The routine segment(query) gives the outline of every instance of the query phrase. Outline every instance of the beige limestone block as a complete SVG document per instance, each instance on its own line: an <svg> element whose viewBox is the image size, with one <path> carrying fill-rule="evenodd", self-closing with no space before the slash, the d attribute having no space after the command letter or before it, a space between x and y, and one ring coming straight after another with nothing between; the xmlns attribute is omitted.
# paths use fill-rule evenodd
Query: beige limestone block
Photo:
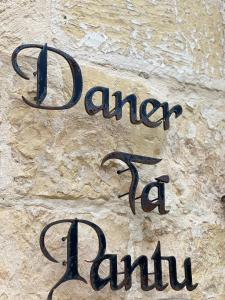
<svg viewBox="0 0 225 300"><path fill-rule="evenodd" d="M138 272L134 274L133 286L130 291L112 292L108 287L98 293L79 282L67 283L58 289L55 296L57 300L90 299L103 300L107 299L200 300L225 300L224 236L225 220L225 206L221 199L224 194L225 133L224 44L223 39L224 1L163 1L99 1L73 1L69 0L25 1L2 0L0 4L0 156L0 218L1 222L0 243L0 300L46 300L48 292L64 272L65 267L47 261L39 249L39 235L45 225L58 219L78 217L95 222L104 230L108 244L108 252L118 254L119 259L126 254L132 255L133 260L143 253L150 257L158 241L162 243L162 253L177 256L179 279L183 278L183 260L190 255L192 260L194 281L199 283L198 289L190 293L185 290L176 292L169 288L162 292L143 292L140 288ZM81 99L75 107L65 111L49 111L33 109L22 102L22 95L32 100L36 91L34 74L38 51L28 50L21 54L19 65L32 77L30 81L23 80L12 69L10 58L13 50L22 43L46 43L67 52L74 57L81 67L84 80L84 87ZM138 107L144 99L153 97L170 105L180 104L183 108L183 115L177 119L171 118L170 130L165 132L161 126L155 129L130 124L128 106L123 111L123 117L120 121L104 119L101 113L89 117L84 108L85 93L96 84L110 88L110 107L113 107L113 92L120 90L124 97L134 92L138 98ZM100 164L104 156L113 151L121 151L161 158L161 162L154 166L138 165L140 180L137 194L141 193L143 187L157 176L168 174L171 182L166 185L166 207L171 211L165 216L160 216L157 212L143 213L140 202L136 202L136 216L132 215L126 196L119 200L118 195L127 192L130 182L130 175L125 173L119 176L115 173L125 165L118 161L109 161L103 169ZM49 54L49 74L47 103L65 103L71 94L71 74L64 60L53 54ZM83 262L92 250L96 239L82 226L81 261L82 271L88 279L90 267ZM66 234L67 227L56 227L49 239L49 245L61 262L65 258L65 245L61 241L61 237ZM168 268L164 266L164 280L168 282ZM102 273L107 274L106 265ZM96 104L101 100L96 96Z"/></svg>

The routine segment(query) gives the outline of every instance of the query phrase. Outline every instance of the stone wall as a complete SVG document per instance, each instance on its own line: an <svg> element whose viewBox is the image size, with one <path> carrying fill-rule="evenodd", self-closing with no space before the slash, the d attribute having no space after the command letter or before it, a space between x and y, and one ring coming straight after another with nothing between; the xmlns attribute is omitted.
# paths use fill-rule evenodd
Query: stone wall
<svg viewBox="0 0 225 300"><path fill-rule="evenodd" d="M177 258L179 279L183 279L183 262L186 257L191 256L193 269L193 281L200 284L192 293L185 290L177 292L168 287L164 292L141 291L138 272L134 275L132 290L113 292L107 287L99 292L93 291L90 286L77 281L67 282L56 290L54 299L63 300L147 299L162 300L166 299L225 300L225 245L224 241L225 207L220 198L224 195L225 139L225 100L224 25L225 9L223 0L118 0L114 1L106 0L1 0L0 5L0 93L1 97L0 122L0 188L1 192L0 207L0 300L31 300L46 299L49 291L65 271L65 266L48 261L42 254L39 247L40 232L47 223L64 218L80 218L95 222L105 231L108 244L108 252L118 254L119 258L128 253L134 259L143 253L150 258L158 241L161 241L163 255L173 255ZM110 87L110 94L120 89L124 96L134 92L138 97L138 103L150 97L169 102L170 106L180 104L183 108L183 115L177 119L172 119L170 130L164 131L162 126L155 129L130 124L128 108L124 110L122 121L104 119L100 113L94 116L88 116L84 108L84 94L78 104L69 110L53 111L33 109L22 102L21 95L31 99L35 94L35 78L32 74L36 69L37 51L26 50L20 58L21 67L31 76L30 82L20 78L11 67L11 55L14 49L22 43L36 43L41 44L45 42L68 53L75 58L81 67L84 79L84 92L95 85ZM136 205L137 215L132 214L126 197L119 199L118 194L128 191L130 175L118 176L115 171L124 165L116 161L109 162L103 169L100 165L103 157L113 151L121 151L162 158L161 162L155 166L140 165L141 181L138 193L145 184L156 177L165 174L170 175L170 183L166 185L166 205L170 212L162 217L156 210L145 214L141 209L139 201ZM71 74L65 61L50 53L48 92L49 100L65 101L71 94ZM81 226L80 268L84 277L88 278L90 265L84 261L92 258L97 248L96 240L85 226ZM68 226L57 226L48 237L49 245L60 262L66 258L65 244L61 240L68 230ZM164 270L165 281L168 281L168 269L166 264ZM101 270L107 276L108 265Z"/></svg>

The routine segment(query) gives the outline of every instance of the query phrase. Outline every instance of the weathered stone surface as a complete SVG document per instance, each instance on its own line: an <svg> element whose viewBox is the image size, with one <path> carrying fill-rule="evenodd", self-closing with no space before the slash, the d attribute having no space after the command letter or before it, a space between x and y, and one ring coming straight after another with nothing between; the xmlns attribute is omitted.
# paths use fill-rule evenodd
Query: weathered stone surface
<svg viewBox="0 0 225 300"><path fill-rule="evenodd" d="M108 252L118 254L119 258L126 254L131 254L133 259L142 254L150 257L158 240L162 241L162 252L166 255L173 255L177 257L179 278L183 278L183 260L190 255L192 259L194 281L199 283L198 289L190 293L185 290L176 292L169 288L162 292L142 292L136 273L131 291L112 292L108 287L98 293L78 282L67 283L57 290L54 299L123 299L186 300L225 299L224 231L225 223L225 204L220 200L224 194L225 136L225 108L223 22L224 12L223 1L118 1L114 4L110 1L8 1L0 2L0 77L1 83L0 100L0 184L1 198L0 214L1 224L0 243L0 299L14 300L25 299L46 299L48 292L63 273L64 266L46 261L39 248L39 235L45 225L58 219L77 217L96 222L105 232L108 243ZM22 94L31 100L35 95L35 76L37 51L27 51L20 57L20 65L31 77L30 82L19 78L11 67L10 54L21 43L42 43L46 42L71 54L81 66L84 79L84 90L79 103L69 110L57 112L32 109L21 101ZM170 130L165 132L162 127L150 129L141 125L135 126L129 123L129 110L124 108L122 121L104 119L100 113L94 116L88 116L84 108L84 97L87 90L95 85L110 87L110 94L120 89L124 96L134 92L138 97L138 104L150 97L169 102L170 106L177 104L183 105L183 115L176 120L172 119ZM100 165L103 157L113 151L122 151L162 158L161 162L155 166L139 166L141 182L138 193L142 191L142 187L157 176L168 174L171 181L166 186L166 205L171 213L160 217L156 211L148 214L142 212L139 201L136 205L137 214L133 217L126 197L118 200L118 195L128 190L130 177L125 173L119 177L115 172L124 165L117 161L110 161L103 169ZM61 103L71 96L71 76L68 67L61 58L50 55L50 63L47 101ZM81 268L87 279L89 275L88 266L84 261L93 249L94 236L86 236L87 228L82 227ZM54 252L62 262L65 258L65 247L60 239L68 227L57 227L49 242ZM168 273L165 267L165 280L168 280ZM103 270L107 275L107 267Z"/></svg>

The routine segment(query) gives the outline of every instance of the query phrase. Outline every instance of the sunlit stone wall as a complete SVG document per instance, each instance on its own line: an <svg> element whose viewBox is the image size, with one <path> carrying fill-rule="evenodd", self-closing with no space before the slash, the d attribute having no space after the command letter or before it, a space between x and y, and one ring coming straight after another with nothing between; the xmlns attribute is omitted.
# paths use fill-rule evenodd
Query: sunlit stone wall
<svg viewBox="0 0 225 300"><path fill-rule="evenodd" d="M0 300L46 300L49 291L65 272L65 266L48 261L42 254L39 247L40 232L46 224L64 218L80 218L92 221L100 226L106 235L108 253L117 253L119 259L128 253L134 259L143 254L150 258L158 241L161 241L162 255L173 255L177 258L179 281L183 280L183 262L186 257L192 257L193 281L200 284L192 293L185 290L177 292L169 287L162 292L141 290L138 272L133 275L132 290L112 292L108 286L99 292L93 291L89 285L76 281L67 282L55 291L54 299L60 300L79 299L91 300L120 299L134 300L138 299L225 300L225 206L220 199L224 195L225 141L225 121L224 1L220 0L112 0L1 0L0 5L0 106L0 189L1 193L0 218ZM33 100L36 89L36 78L32 75L36 68L37 50L24 51L20 57L20 65L32 79L28 82L17 75L11 65L11 55L13 50L22 43L36 43L41 44L45 42L72 55L80 65L84 79L83 94L78 104L69 110L51 111L33 109L22 102L21 95ZM110 95L119 89L124 96L134 93L138 96L138 105L146 98L155 98L170 105L180 104L183 108L183 115L177 119L172 118L170 130L164 131L162 126L155 129L130 124L128 108L124 109L122 120L104 119L101 113L89 117L84 108L84 92L96 85L110 87ZM113 151L120 151L161 158L161 162L155 166L139 165L141 182L138 190L139 194L145 185L156 177L166 174L170 175L170 182L166 186L166 207L171 211L162 217L156 210L150 213L143 213L140 202L136 203L136 216L132 214L126 197L119 199L118 195L129 190L130 174L117 175L116 170L125 166L118 161L111 161L103 169L100 165L104 156ZM49 54L48 102L66 102L71 94L71 74L64 60L53 54ZM97 239L86 226L80 226L80 274L89 279L90 265L84 261L92 259L97 251ZM67 225L55 227L47 237L49 247L60 262L66 259L66 243L61 241L61 237L66 235L68 229ZM168 282L168 265L163 265L164 281ZM108 276L108 265L102 267L102 274Z"/></svg>

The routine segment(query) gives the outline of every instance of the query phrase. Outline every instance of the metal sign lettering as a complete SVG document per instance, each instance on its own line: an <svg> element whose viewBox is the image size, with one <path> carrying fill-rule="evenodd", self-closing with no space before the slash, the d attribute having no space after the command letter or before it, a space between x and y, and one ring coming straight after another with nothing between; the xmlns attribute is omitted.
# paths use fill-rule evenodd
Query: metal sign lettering
<svg viewBox="0 0 225 300"><path fill-rule="evenodd" d="M162 261L166 261L168 264L170 285L173 290L179 291L186 287L188 291L195 290L198 284L193 284L192 277L192 272L191 259L187 257L184 261L184 279L181 283L177 277L177 265L175 256L161 256L161 244L159 241L151 257L154 264L154 268L153 272L149 273L148 260L147 256L143 255L139 256L132 264L131 255L126 255L120 260L123 264L123 271L118 271L118 260L116 254L106 254L106 238L101 228L90 221L78 219L66 219L53 222L46 226L42 231L40 237L40 247L42 252L47 259L55 263L59 263L49 252L45 244L45 237L49 229L57 224L66 223L71 224L66 237L62 238L63 241L67 241L67 261L62 263L66 266L66 271L59 281L53 286L48 295L48 300L52 300L54 291L63 283L70 280L78 280L87 284L87 279L80 275L78 256L79 245L78 242L78 224L85 224L94 230L97 236L98 246L98 251L94 259L90 261L91 265L90 270L90 282L93 289L99 291L109 284L112 290L118 290L123 288L128 291L132 285L132 274L138 266L140 270L141 287L143 291L149 291L155 289L162 292L168 285L168 283L163 282ZM28 81L30 79L20 68L17 61L19 53L26 49L36 48L40 50L37 60L37 70L33 73L37 78L37 88L35 100L29 100L22 96L23 101L28 105L34 108L53 110L62 110L71 108L76 105L82 96L83 86L83 81L81 69L77 62L69 55L62 51L47 45L32 44L22 45L15 49L12 55L12 65L17 74ZM167 102L160 103L158 100L150 98L145 100L140 104L138 117L137 98L135 94L133 94L123 97L121 91L117 91L112 94L114 98L115 105L114 109L110 110L110 95L109 88L101 86L96 86L88 90L84 98L84 104L86 112L90 115L94 115L101 111L104 118L109 119L114 117L119 121L122 117L122 109L127 102L130 109L130 122L137 125L142 124L150 128L156 128L162 124L165 131L170 128L170 118L173 114L177 119L182 113L182 106L176 105L170 109ZM117 159L123 162L127 165L126 169L117 171L118 175L130 170L132 178L129 191L118 197L120 198L128 195L131 210L135 215L135 201L140 198L143 211L148 212L158 208L159 214L166 214L169 212L165 207L165 184L169 182L169 176L165 175L155 178L155 181L149 182L143 189L141 195L136 195L139 179L139 173L135 164L138 163L150 165L156 165L162 160L160 159L121 152L112 152L104 157L101 164L103 166L108 160ZM43 104L46 99L48 90L48 51L52 52L64 58L69 65L73 81L73 89L71 98L64 105L58 106L52 106ZM99 273L100 267L104 261L109 261L109 275L103 279ZM161 111L162 115L160 119L154 121L150 118L157 112ZM156 199L150 199L150 195L154 187L158 190ZM101 105L96 105L93 100L97 93L101 98ZM123 279L120 283L117 275L123 275ZM149 284L149 275L152 275L154 279Z"/></svg>
<svg viewBox="0 0 225 300"><path fill-rule="evenodd" d="M17 61L18 55L23 49L36 48L41 49L40 53L37 60L37 69L34 73L37 77L37 95L34 100L35 102L28 100L24 97L22 97L23 101L28 105L35 108L54 110L62 110L72 108L80 99L82 94L83 84L82 73L78 64L71 56L60 50L47 46L47 44L43 45L35 44L26 44L20 46L15 49L12 55L12 64L14 69L18 75L27 80L29 80L29 78L20 68ZM137 98L135 94L131 94L123 98L121 91L115 91L112 95L115 99L115 105L114 109L110 111L109 106L109 88L101 86L97 86L89 89L85 96L85 106L86 112L90 115L94 115L100 111L102 111L103 117L109 119L115 117L116 121L122 119L122 112L123 106L127 103L129 103L130 109L130 122L133 124L142 124L151 128L155 128L159 126L163 123L164 130L168 130L170 126L170 118L173 113L176 119L182 114L182 108L180 105L176 105L169 109L169 104L166 102L160 103L158 100L151 98L145 100L141 103L139 111L139 117L138 119L137 106ZM59 106L48 106L42 105L47 95L47 58L48 51L53 52L63 57L67 62L69 64L73 80L73 86L72 97L65 105ZM99 91L101 94L102 105L94 105L93 98ZM156 121L152 121L150 118L159 108L162 112L162 117ZM148 113L148 106L151 105L151 109Z"/></svg>
<svg viewBox="0 0 225 300"><path fill-rule="evenodd" d="M27 80L29 80L29 78L20 68L18 64L17 59L19 54L22 50L32 48L36 48L41 49L37 62L37 71L33 73L36 77L37 74L37 95L35 98L36 103L28 100L22 96L23 101L30 106L35 108L53 110L59 110L68 109L72 107L77 104L80 99L82 93L83 83L82 75L80 67L77 63L71 56L60 50L47 46L47 44L43 45L35 44L25 44L20 46L15 49L12 55L12 64L14 69L18 75ZM71 99L65 105L59 106L43 106L42 104L45 99L47 95L47 55L48 51L53 52L63 57L67 62L69 64L72 75L73 81L73 90Z"/></svg>
<svg viewBox="0 0 225 300"><path fill-rule="evenodd" d="M137 199L141 199L141 204L143 211L147 212L151 212L153 210L157 207L160 214L165 214L169 212L169 211L165 209L165 183L169 183L169 176L165 175L155 178L156 182L151 182L145 186L140 196L136 197L136 190L138 185L139 179L139 174L136 167L133 163L138 163L152 165L159 163L161 159L131 154L123 152L112 152L104 157L101 164L103 166L105 162L111 159L117 159L123 161L128 167L128 169L122 170L118 170L116 174L121 174L129 170L132 176L132 180L130 186L129 192L119 196L119 198L129 195L129 201L131 210L135 215L135 202ZM152 200L149 199L149 194L153 188L157 188L158 193L158 197Z"/></svg>
<svg viewBox="0 0 225 300"><path fill-rule="evenodd" d="M185 279L181 282L178 281L177 274L177 267L176 258L173 256L161 256L161 244L159 241L151 258L154 263L154 272L149 273L148 266L148 260L147 256L143 255L139 257L132 263L130 254L125 256L120 260L123 262L124 268L123 272L118 272L118 262L116 254L106 254L106 239L104 234L100 227L89 221L78 219L66 219L51 223L42 230L40 237L40 247L42 252L47 259L55 263L59 263L48 251L45 244L45 237L47 232L51 227L61 223L71 223L67 236L63 241L67 240L67 254L66 269L65 273L57 283L53 286L48 295L48 300L52 299L54 291L63 283L69 280L78 280L87 284L87 280L82 276L81 277L79 269L78 252L79 248L78 241L78 224L84 224L92 228L96 233L98 241L98 252L94 259L89 263L92 263L90 270L90 281L92 288L96 291L102 290L109 283L112 290L118 290L123 288L128 291L132 285L132 274L138 266L140 269L141 289L145 291L149 291L155 289L162 292L169 284L163 282L162 261L168 261L170 284L171 288L177 291L181 290L186 287L188 291L194 290L198 284L193 284L192 279L192 272L191 259L187 257L184 261L184 271ZM99 274L99 270L103 261L108 260L110 264L109 276L102 278ZM154 275L154 280L150 285L149 283L149 275ZM124 275L123 281L118 282L118 275Z"/></svg>

